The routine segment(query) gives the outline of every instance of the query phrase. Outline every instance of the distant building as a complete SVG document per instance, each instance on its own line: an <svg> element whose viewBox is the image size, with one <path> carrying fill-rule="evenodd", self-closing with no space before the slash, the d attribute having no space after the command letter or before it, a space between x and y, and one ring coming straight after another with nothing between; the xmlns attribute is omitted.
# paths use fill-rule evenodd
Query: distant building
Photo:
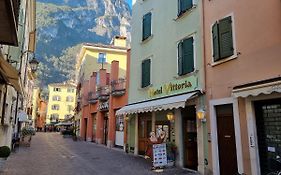
<svg viewBox="0 0 281 175"><path fill-rule="evenodd" d="M49 93L48 107L47 112L46 123L48 124L57 123L71 118L74 114L75 101L77 100L75 99L76 93L76 86L74 83L70 82L64 82L62 83L56 83L50 84L48 85Z"/></svg>
<svg viewBox="0 0 281 175"><path fill-rule="evenodd" d="M85 140L107 145L108 147L117 146L123 146L124 142L124 134L123 129L117 129L115 128L121 124L122 127L125 118L121 117L116 119L115 115L115 111L127 104L126 76L127 64L127 57L126 38L117 36L113 39L113 43L111 45L91 44L84 44L78 57L76 71L77 79L77 97L76 116L77 124L80 125L79 135Z"/></svg>

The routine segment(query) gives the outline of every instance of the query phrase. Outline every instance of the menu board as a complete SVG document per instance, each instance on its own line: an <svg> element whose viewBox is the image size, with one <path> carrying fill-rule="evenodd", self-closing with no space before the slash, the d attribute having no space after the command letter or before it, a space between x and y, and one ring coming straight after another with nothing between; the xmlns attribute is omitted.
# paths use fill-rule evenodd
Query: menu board
<svg viewBox="0 0 281 175"><path fill-rule="evenodd" d="M153 147L153 166L156 167L161 167L167 165L167 158L166 143L162 143L164 144L154 144Z"/></svg>

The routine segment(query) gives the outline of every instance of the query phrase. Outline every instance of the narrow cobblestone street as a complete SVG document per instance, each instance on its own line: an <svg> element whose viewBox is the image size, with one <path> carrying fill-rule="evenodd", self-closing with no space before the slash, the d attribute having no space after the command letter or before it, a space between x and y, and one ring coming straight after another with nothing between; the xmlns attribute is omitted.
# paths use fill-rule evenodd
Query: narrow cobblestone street
<svg viewBox="0 0 281 175"><path fill-rule="evenodd" d="M108 175L112 174L117 175L126 175L124 174L132 175L167 174L179 175L182 174L190 174L185 170L174 168L164 169L164 173L155 173L151 171L149 162L140 157L129 155L121 151L114 149L110 149L93 143L81 142L83 141L74 142L68 138L63 138L59 133L37 133L32 140L31 147L21 147L9 157L5 165L4 170L0 174L7 175L78 175Z"/></svg>

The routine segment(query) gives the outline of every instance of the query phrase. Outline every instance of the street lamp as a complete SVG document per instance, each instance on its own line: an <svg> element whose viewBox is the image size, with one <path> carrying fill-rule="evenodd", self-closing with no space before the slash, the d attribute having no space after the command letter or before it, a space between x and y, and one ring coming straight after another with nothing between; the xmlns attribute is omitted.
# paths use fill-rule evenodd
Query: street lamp
<svg viewBox="0 0 281 175"><path fill-rule="evenodd" d="M29 62L31 69L32 72L36 72L38 67L39 62L34 58L36 57L33 57L32 60L29 61Z"/></svg>

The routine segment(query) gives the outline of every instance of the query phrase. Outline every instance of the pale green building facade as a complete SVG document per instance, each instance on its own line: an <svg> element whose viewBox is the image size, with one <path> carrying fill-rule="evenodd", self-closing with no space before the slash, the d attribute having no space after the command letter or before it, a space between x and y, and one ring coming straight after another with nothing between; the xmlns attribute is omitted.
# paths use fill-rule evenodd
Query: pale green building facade
<svg viewBox="0 0 281 175"><path fill-rule="evenodd" d="M132 26L131 59L130 70L129 98L127 106L117 111L117 115L125 115L128 122L127 133L128 133L127 142L128 150L137 154L145 154L150 132L155 131L157 136L158 130L164 130L166 133L166 141L168 144L173 143L177 145L177 155L175 159L167 158L175 162L177 166L188 168L203 173L206 165L208 161L207 158L206 138L207 132L204 116L205 107L204 102L204 94L205 88L204 81L204 70L202 24L202 5L200 0L174 0L164 1L142 0L133 1ZM197 117L198 113L203 114L203 120Z"/></svg>

